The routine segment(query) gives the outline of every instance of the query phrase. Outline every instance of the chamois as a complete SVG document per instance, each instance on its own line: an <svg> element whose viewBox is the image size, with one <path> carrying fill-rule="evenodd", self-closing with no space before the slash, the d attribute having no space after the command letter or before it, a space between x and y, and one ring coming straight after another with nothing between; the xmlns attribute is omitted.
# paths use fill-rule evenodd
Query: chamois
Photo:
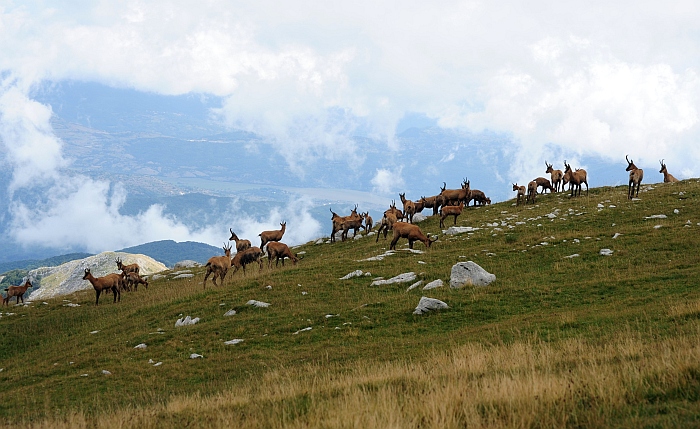
<svg viewBox="0 0 700 429"><path fill-rule="evenodd" d="M267 247L268 263L268 268L272 267L271 266L272 259L275 258L277 267L281 258L284 267L284 262L285 258L289 258L295 266L299 259L296 254L293 254L287 245L281 242L270 242Z"/></svg>
<svg viewBox="0 0 700 429"><path fill-rule="evenodd" d="M366 234L372 230L373 224L373 220L371 216L370 217L369 212L365 212L362 216L364 218L365 228L365 232Z"/></svg>
<svg viewBox="0 0 700 429"><path fill-rule="evenodd" d="M400 198L403 205L404 214L408 219L408 223L412 223L413 216L416 212L415 207L415 203L412 201L405 198L405 193L401 194L400 192L399 194Z"/></svg>
<svg viewBox="0 0 700 429"><path fill-rule="evenodd" d="M522 201L525 197L526 190L525 186L518 186L516 182L513 185L513 191L517 191L516 207L522 203Z"/></svg>
<svg viewBox="0 0 700 429"><path fill-rule="evenodd" d="M470 190L470 182L465 178L462 184L461 189L446 189L446 184L447 183L443 182L443 186L440 193L445 199L443 205L456 205L459 201L463 201L467 202L469 196Z"/></svg>
<svg viewBox="0 0 700 429"><path fill-rule="evenodd" d="M138 285L143 284L147 289L149 284L148 281L143 278L138 274L133 272L129 272L131 273L125 274L125 285L129 291L133 285L135 291L137 291Z"/></svg>
<svg viewBox="0 0 700 429"><path fill-rule="evenodd" d="M534 181L530 181L528 184L527 189L527 193L526 202L530 202L532 204L536 203L535 202L535 198L537 194L537 183Z"/></svg>
<svg viewBox="0 0 700 429"><path fill-rule="evenodd" d="M470 201L474 200L474 206L479 205L484 206L482 205L490 204L491 202L490 198L486 197L484 193L480 190L470 190L470 194L469 199ZM468 202L467 205L468 207Z"/></svg>
<svg viewBox="0 0 700 429"><path fill-rule="evenodd" d="M377 236L375 242L378 242L379 237L383 230L384 234L384 239L386 239L388 231L392 229L393 225L397 220L396 216L392 213L386 213L385 211L384 215L379 224L379 227L377 231Z"/></svg>
<svg viewBox="0 0 700 429"><path fill-rule="evenodd" d="M344 229L344 222L347 220L353 220L362 219L360 215L357 212L357 205L355 205L355 208L351 210L351 214L348 216L344 216L342 217L332 211L332 208L329 208L332 214L332 229L330 241L333 242L335 241L335 233L343 229Z"/></svg>
<svg viewBox="0 0 700 429"><path fill-rule="evenodd" d="M124 265L119 257L115 261L119 270L123 271L125 273L134 272L138 274L140 269L139 264L135 263L128 265Z"/></svg>
<svg viewBox="0 0 700 429"><path fill-rule="evenodd" d="M16 297L16 304L19 304L20 300L24 303L23 295L32 285L28 278L23 286L16 286L12 285L5 289L6 293L6 297L3 298L3 305L9 305L9 301L12 297Z"/></svg>
<svg viewBox="0 0 700 429"><path fill-rule="evenodd" d="M405 218L404 214L401 210L396 208L395 200L392 200L392 202L389 209L388 209L384 212L385 216L388 212L389 213L393 214L396 218L398 220L403 219Z"/></svg>
<svg viewBox="0 0 700 429"><path fill-rule="evenodd" d="M225 255L223 256L214 256L209 259L206 265L206 272L203 283L203 288L206 289L206 283L209 275L213 273L212 281L214 286L218 286L216 282L217 277L221 279L220 284L222 286L226 275L231 266L231 246L225 243L223 247Z"/></svg>
<svg viewBox="0 0 700 429"><path fill-rule="evenodd" d="M441 207L440 212L440 227L443 228L444 226L444 219L449 216L453 216L454 220L453 224L456 225L456 220L458 216L462 214L464 206L464 204L461 200L458 205L454 206L449 205Z"/></svg>
<svg viewBox="0 0 700 429"><path fill-rule="evenodd" d="M439 195L428 197L421 197L420 203L421 202L425 208L433 208L433 216L437 215L440 207L444 204L444 196L440 194Z"/></svg>
<svg viewBox="0 0 700 429"><path fill-rule="evenodd" d="M545 173L549 173L551 178L551 184L553 187L555 192L560 192L560 186L563 191L562 178L563 180L563 174L562 170L554 170L552 164L548 164L545 159L545 164L547 168Z"/></svg>
<svg viewBox="0 0 700 429"><path fill-rule="evenodd" d="M414 241L422 241L426 247L429 248L433 242L437 240L437 235L434 240L428 236L424 235L418 226L404 222L395 222L393 226L393 238L390 244L390 250L395 250L396 244L400 238L404 238L408 239L409 249L413 249L413 245Z"/></svg>
<svg viewBox="0 0 700 429"><path fill-rule="evenodd" d="M111 290L114 296L114 303L121 299L120 292L120 287L122 280L121 275L117 274L109 274L105 276L96 278L92 275L89 268L86 268L83 280L88 280L92 285L96 293L96 304L98 306L100 294L105 290Z"/></svg>
<svg viewBox="0 0 700 429"><path fill-rule="evenodd" d="M286 228L286 221L281 223L280 222L281 228L280 230L263 231L259 235L261 238L261 244L260 249L264 249L265 246L268 242L281 240L285 232Z"/></svg>
<svg viewBox="0 0 700 429"><path fill-rule="evenodd" d="M661 166L661 170L658 172L663 174L664 178L664 183L673 182L678 182L679 180L672 175L673 174L668 173L664 160L660 161Z"/></svg>
<svg viewBox="0 0 700 429"><path fill-rule="evenodd" d="M580 184L585 183L587 188L587 196L588 192L587 174L586 170L582 169L577 169L573 171L570 166L565 159L564 163L565 167L564 176L564 183L569 183L571 192L571 197L573 197L575 192L580 197L582 185Z"/></svg>
<svg viewBox="0 0 700 429"><path fill-rule="evenodd" d="M546 190L550 190L550 192L555 192L555 190L549 180L543 177L539 177L534 180L537 184L537 187L542 187L542 193L544 194Z"/></svg>
<svg viewBox="0 0 700 429"><path fill-rule="evenodd" d="M264 254L261 248L255 247L250 248L243 251L244 252L237 253L231 261L231 264L235 267L234 271L232 275L236 273L242 266L245 275L245 269L246 265L257 261L259 264L259 270L261 272L263 263L261 258Z"/></svg>
<svg viewBox="0 0 700 429"><path fill-rule="evenodd" d="M634 195L635 196L638 196L639 189L643 178L643 170L638 168L634 165L633 160L630 160L626 154L626 158L628 165L626 169L629 173L628 194L628 199L632 199ZM636 195L635 194L635 185L636 187Z"/></svg>
<svg viewBox="0 0 700 429"><path fill-rule="evenodd" d="M235 241L236 245L236 249L238 253L246 249L251 247L251 243L249 240L245 239L239 239L237 235L233 232L232 228L230 228L231 236L228 241Z"/></svg>

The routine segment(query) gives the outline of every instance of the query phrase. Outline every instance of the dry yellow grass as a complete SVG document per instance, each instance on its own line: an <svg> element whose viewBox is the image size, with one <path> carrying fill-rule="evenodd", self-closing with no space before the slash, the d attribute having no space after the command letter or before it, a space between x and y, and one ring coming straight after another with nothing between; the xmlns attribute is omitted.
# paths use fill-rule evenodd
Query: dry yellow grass
<svg viewBox="0 0 700 429"><path fill-rule="evenodd" d="M579 338L550 343L536 338L519 340L511 344L470 344L457 347L450 352L431 355L421 362L369 362L344 368L318 364L295 369L270 371L257 381L208 397L196 395L178 397L160 405L109 412L94 419L78 413L31 424L25 427L78 428L144 428L197 426L210 428L229 427L303 428L308 427L337 428L371 427L392 428L525 428L608 427L623 424L634 426L641 423L642 416L635 416L635 404L650 400L650 389L662 396L684 391L700 375L700 324L694 323L692 333L659 341L647 341L631 329L624 330L609 340L592 343ZM650 423L650 416L644 416L644 423Z"/></svg>

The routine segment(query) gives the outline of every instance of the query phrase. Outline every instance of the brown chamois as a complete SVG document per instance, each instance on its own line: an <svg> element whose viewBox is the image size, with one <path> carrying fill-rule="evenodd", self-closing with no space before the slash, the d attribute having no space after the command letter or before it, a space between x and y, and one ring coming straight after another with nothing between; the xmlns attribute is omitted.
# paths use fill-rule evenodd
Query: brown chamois
<svg viewBox="0 0 700 429"><path fill-rule="evenodd" d="M216 282L217 277L221 279L220 284L222 286L226 275L231 266L231 246L225 243L223 249L225 254L222 256L215 256L210 258L205 266L206 266L206 272L203 283L203 287L205 290L208 276L213 273L212 281L214 286L218 286Z"/></svg>
<svg viewBox="0 0 700 429"><path fill-rule="evenodd" d="M357 205L355 205L355 208L351 210L351 214L348 216L340 216L331 210L333 208L329 208L332 214L332 230L330 240L331 242L335 242L335 234L339 231L344 230L344 222L347 220L353 220L362 219L360 215L357 212Z"/></svg>
<svg viewBox="0 0 700 429"><path fill-rule="evenodd" d="M461 189L446 189L446 184L447 183L443 182L443 186L440 193L444 198L443 205L455 205L462 201L467 202L470 192L470 182L465 178L461 186Z"/></svg>
<svg viewBox="0 0 700 429"><path fill-rule="evenodd" d="M373 224L373 220L371 216L370 217L369 212L365 212L362 216L364 218L365 228L365 232L366 234L372 230Z"/></svg>
<svg viewBox="0 0 700 429"><path fill-rule="evenodd" d="M105 290L111 290L114 296L114 303L121 299L120 292L120 287L122 283L122 276L119 274L109 274L105 276L96 278L92 275L89 268L86 268L83 280L88 280L92 285L96 293L96 304L98 306L100 294Z"/></svg>
<svg viewBox="0 0 700 429"><path fill-rule="evenodd" d="M537 183L534 181L530 181L528 184L527 188L527 192L526 203L529 202L529 203L534 204L537 193Z"/></svg>
<svg viewBox="0 0 700 429"><path fill-rule="evenodd" d="M28 278L23 286L16 286L12 285L5 289L7 295L3 299L3 305L9 305L9 301L12 297L16 297L16 304L19 304L20 300L24 303L23 295L32 285Z"/></svg>
<svg viewBox="0 0 700 429"><path fill-rule="evenodd" d="M444 203L444 196L440 194L439 195L428 197L421 197L420 203L421 202L425 208L433 208L433 216L438 215L439 209Z"/></svg>
<svg viewBox="0 0 700 429"><path fill-rule="evenodd" d="M388 209L384 212L385 216L388 212L389 213L393 214L396 218L398 220L404 219L404 214L401 210L396 208L395 200L392 200L392 202L389 209Z"/></svg>
<svg viewBox="0 0 700 429"><path fill-rule="evenodd" d="M251 245L252 245L250 241L246 239L239 239L239 237L233 232L232 228L230 228L231 236L228 241L235 241L236 245L236 251L239 252L251 247Z"/></svg>
<svg viewBox="0 0 700 429"><path fill-rule="evenodd" d="M626 158L628 165L626 169L629 173L628 194L628 199L632 199L633 197L637 197L641 183L643 179L643 170L638 168L634 165L633 160L630 160L626 154ZM636 196L635 193L635 185L636 187Z"/></svg>
<svg viewBox="0 0 700 429"><path fill-rule="evenodd" d="M660 161L661 166L661 170L658 172L663 174L664 178L664 183L675 182L679 182L679 180L672 175L673 174L668 173L664 160Z"/></svg>
<svg viewBox="0 0 700 429"><path fill-rule="evenodd" d="M393 238L390 244L390 250L395 250L396 244L400 238L404 238L408 239L409 249L413 249L413 243L416 241L422 241L426 247L429 248L433 242L437 240L437 235L433 240L428 236L424 235L418 226L404 222L395 222L393 225Z"/></svg>
<svg viewBox="0 0 700 429"><path fill-rule="evenodd" d="M265 246L268 242L281 240L285 232L286 228L286 221L282 221L284 222L280 223L281 229L277 230L264 231L259 234L261 240L261 244L260 249L264 249Z"/></svg>
<svg viewBox="0 0 700 429"><path fill-rule="evenodd" d="M536 182L538 188L541 187L542 189L542 194L546 193L546 190L549 190L551 192L555 192L555 190L551 184L551 182L547 179L543 177L539 177L533 180Z"/></svg>
<svg viewBox="0 0 700 429"><path fill-rule="evenodd" d="M551 183L554 189L554 192L560 192L560 186L563 192L562 178L563 180L563 174L562 170L554 170L552 164L548 164L545 159L545 164L547 168L545 173L550 173Z"/></svg>
<svg viewBox="0 0 700 429"><path fill-rule="evenodd" d="M515 184L514 182L512 191L517 191L516 207L521 204L525 197L526 191L526 190L525 186L518 186L516 182Z"/></svg>
<svg viewBox="0 0 700 429"><path fill-rule="evenodd" d="M491 204L491 199L485 196L485 195L482 191L478 190L471 190L470 193L470 199L474 201L474 206L478 205L483 206L487 204Z"/></svg>
<svg viewBox="0 0 700 429"><path fill-rule="evenodd" d="M125 272L123 273L128 273L132 272L139 273L140 269L139 264L135 263L128 265L124 265L119 257L115 261L119 270Z"/></svg>
<svg viewBox="0 0 700 429"><path fill-rule="evenodd" d="M295 266L299 259L297 255L292 253L288 246L284 243L280 242L270 242L267 247L268 263L268 268L272 267L271 266L272 259L275 258L277 267L281 258L284 267L285 261L284 263L285 258L289 258Z"/></svg>
<svg viewBox="0 0 700 429"><path fill-rule="evenodd" d="M415 204L412 200L409 200L405 198L405 193L401 194L402 193L399 193L400 199L403 205L403 209L405 217L408 218L408 222L411 223L414 215L416 213Z"/></svg>
<svg viewBox="0 0 700 429"><path fill-rule="evenodd" d="M149 284L148 281L143 278L138 274L133 272L131 272L125 275L125 282L126 288L130 291L132 286L134 287L134 291L137 291L138 285L143 284L147 289Z"/></svg>
<svg viewBox="0 0 700 429"><path fill-rule="evenodd" d="M458 205L454 206L447 205L441 207L440 212L440 227L444 229L444 219L449 216L453 216L454 220L453 225L456 225L456 220L458 216L462 214L464 206L464 204L461 200Z"/></svg>
<svg viewBox="0 0 700 429"><path fill-rule="evenodd" d="M259 271L261 271L263 267L263 263L261 258L264 254L260 248L256 247L252 247L243 251L244 252L237 253L231 261L231 264L235 267L234 271L232 275L236 273L242 267L245 275L245 266L253 262L258 262L259 266Z"/></svg>
<svg viewBox="0 0 700 429"><path fill-rule="evenodd" d="M379 237L383 230L384 236L386 240L388 231L392 229L393 225L397 220L396 216L392 213L385 213L379 224L379 227L377 231L377 236L375 242L378 242Z"/></svg>
<svg viewBox="0 0 700 429"><path fill-rule="evenodd" d="M585 183L587 188L587 196L588 192L587 174L586 170L582 169L577 169L573 171L570 166L565 159L564 163L565 167L564 176L564 183L569 183L571 192L571 198L576 193L579 197L581 193L582 183Z"/></svg>
<svg viewBox="0 0 700 429"><path fill-rule="evenodd" d="M363 228L363 216L356 213L356 210L353 215L346 217L344 221L342 222L341 227L343 231L341 235L341 241L345 241L347 237L348 232L351 228L353 231L353 239L356 235L358 230Z"/></svg>

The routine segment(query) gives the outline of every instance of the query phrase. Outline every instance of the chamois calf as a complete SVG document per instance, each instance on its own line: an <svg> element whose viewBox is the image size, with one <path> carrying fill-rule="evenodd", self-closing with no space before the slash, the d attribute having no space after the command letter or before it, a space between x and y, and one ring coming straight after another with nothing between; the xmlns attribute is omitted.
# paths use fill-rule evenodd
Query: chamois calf
<svg viewBox="0 0 700 429"><path fill-rule="evenodd" d="M456 220L458 216L462 214L464 206L464 202L460 202L459 205L453 206L448 205L446 206L442 206L440 212L440 227L444 229L444 222L445 218L449 216L453 216L454 220L453 225L456 225Z"/></svg>
<svg viewBox="0 0 700 429"><path fill-rule="evenodd" d="M134 287L134 291L137 291L138 285L143 284L147 289L149 284L148 281L143 278L138 274L133 272L129 272L131 273L125 274L125 283L127 290L131 290L132 285Z"/></svg>
<svg viewBox="0 0 700 429"><path fill-rule="evenodd" d="M626 169L629 173L628 194L628 199L632 199L633 197L638 196L639 189L643 178L643 170L638 168L634 165L633 160L630 160L626 154L626 158L628 165ZM635 193L635 185L636 187L636 196Z"/></svg>
<svg viewBox="0 0 700 429"><path fill-rule="evenodd" d="M425 197L421 197L420 202L424 208L433 208L433 216L438 215L439 209L444 203L444 197L441 195L435 195L437 196Z"/></svg>
<svg viewBox="0 0 700 429"><path fill-rule="evenodd" d="M405 217L407 217L409 223L413 223L412 222L413 217L416 212L415 203L411 200L406 199L405 197L405 193L401 194L402 193L399 193L400 199L403 205L403 209Z"/></svg>
<svg viewBox="0 0 700 429"><path fill-rule="evenodd" d="M285 232L286 228L286 221L281 223L280 222L281 228L280 230L263 231L259 235L261 239L261 244L260 249L264 249L265 246L268 242L279 241L281 240Z"/></svg>
<svg viewBox="0 0 700 429"><path fill-rule="evenodd" d="M672 175L673 174L668 173L664 160L660 161L661 166L661 170L658 172L663 174L664 178L664 183L674 182L678 182L679 180Z"/></svg>
<svg viewBox="0 0 700 429"><path fill-rule="evenodd" d="M281 242L270 242L267 247L268 263L268 268L272 267L271 266L272 259L275 258L277 267L281 258L284 267L284 262L285 258L289 258L295 266L299 259L296 254L293 254L287 245Z"/></svg>
<svg viewBox="0 0 700 429"><path fill-rule="evenodd" d="M397 219L395 215L391 213L384 213L383 217L379 224L379 227L377 231L377 236L375 242L378 242L379 237L383 231L385 240L387 237L388 230L392 230L393 224L397 222Z"/></svg>
<svg viewBox="0 0 700 429"><path fill-rule="evenodd" d="M543 177L539 177L534 180L536 182L538 189L539 187L543 188L541 193L545 194L547 189L551 192L555 192L555 190L549 180Z"/></svg>
<svg viewBox="0 0 700 429"><path fill-rule="evenodd" d="M23 304L24 303L23 294L33 285L28 278L23 286L16 286L12 285L5 289L6 293L6 297L3 298L3 305L9 305L9 301L12 297L16 297L16 304L19 304L21 298Z"/></svg>
<svg viewBox="0 0 700 429"><path fill-rule="evenodd" d="M518 186L516 182L515 184L514 182L512 190L517 192L516 207L522 203L522 201L525 197L526 190L525 186Z"/></svg>
<svg viewBox="0 0 700 429"><path fill-rule="evenodd" d="M114 303L121 299L120 292L120 287L122 283L122 278L120 274L109 274L105 276L96 278L92 275L89 268L86 268L83 280L88 280L92 285L96 293L96 305L98 305L101 292L107 290L111 290L114 296Z"/></svg>
<svg viewBox="0 0 700 429"><path fill-rule="evenodd" d="M565 168L563 181L565 183L569 182L571 193L570 197L574 197L575 192L579 197L581 193L582 183L585 183L587 188L587 196L588 192L587 174L586 170L582 169L577 169L574 171L569 167L571 166L564 161Z"/></svg>
<svg viewBox="0 0 700 429"><path fill-rule="evenodd" d="M416 241L422 241L426 247L429 248L433 242L437 240L436 236L434 240L423 234L419 227L416 225L403 222L395 222L393 225L393 238L390 244L390 250L394 250L399 239L404 238L408 239L409 249L413 249L413 243Z"/></svg>
<svg viewBox="0 0 700 429"><path fill-rule="evenodd" d="M527 195L526 202L530 202L532 204L536 203L535 202L535 198L537 194L537 184L535 181L531 181L528 183L527 190Z"/></svg>
<svg viewBox="0 0 700 429"><path fill-rule="evenodd" d="M218 286L216 282L217 277L221 279L220 284L222 286L226 275L231 266L231 245L224 244L223 248L225 255L211 257L206 264L206 272L203 283L203 288L205 289L208 276L213 273L212 281L214 286Z"/></svg>
<svg viewBox="0 0 700 429"><path fill-rule="evenodd" d="M239 239L239 237L233 232L232 228L230 228L231 236L228 241L235 241L236 245L236 249L238 253L246 249L251 247L251 243L249 240L245 239Z"/></svg>
<svg viewBox="0 0 700 429"><path fill-rule="evenodd" d="M261 258L264 254L261 248L255 247L250 248L243 251L244 252L237 253L231 261L231 264L235 267L234 271L232 275L236 273L242 267L245 275L245 266L256 261L259 263L259 271L261 271L263 267L262 266L263 263ZM267 244L276 243L274 242L270 242Z"/></svg>
<svg viewBox="0 0 700 429"><path fill-rule="evenodd" d="M563 174L562 170L554 170L552 164L548 164L545 159L545 164L547 168L545 173L550 173L551 183L554 189L554 192L560 192L560 185L563 191L562 179L564 174Z"/></svg>
<svg viewBox="0 0 700 429"><path fill-rule="evenodd" d="M135 272L137 275L139 272L140 268L138 264L136 263L125 265L124 265L119 257L115 261L117 265L118 270L119 270L125 273Z"/></svg>
<svg viewBox="0 0 700 429"><path fill-rule="evenodd" d="M365 212L362 216L364 218L365 228L365 232L366 234L372 230L373 224L373 220L371 216L370 217L369 212Z"/></svg>

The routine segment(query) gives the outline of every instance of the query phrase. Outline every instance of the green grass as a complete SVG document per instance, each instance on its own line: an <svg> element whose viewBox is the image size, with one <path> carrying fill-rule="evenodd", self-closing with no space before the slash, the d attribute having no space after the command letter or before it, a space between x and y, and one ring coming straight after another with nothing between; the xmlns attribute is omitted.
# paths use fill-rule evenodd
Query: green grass
<svg viewBox="0 0 700 429"><path fill-rule="evenodd" d="M626 187L592 188L588 197L569 199L567 194L540 195L535 206L513 207L511 201L465 211L456 224L482 228L473 234L443 236L424 254L401 252L377 262L356 262L387 251L390 240L375 242L373 237L321 245L307 244L296 250L307 252L297 266L229 275L224 286L202 288L203 270L191 280L154 281L148 290L122 294L122 303L114 305L109 295L95 308L93 290L66 297L81 307L64 307L63 297L25 307L6 307L0 320L0 415L7 424L47 426L153 427L173 425L267 427L352 427L356 424L405 427L460 427L466 424L511 427L697 426L700 413L700 360L696 349L675 368L656 367L654 363L682 356L673 347L692 343L700 336L700 238L700 183L694 179L671 185L654 185L636 201L626 200ZM471 259L498 277L491 286L406 291L408 284L370 287L371 278L413 271L425 282L440 278L448 284L451 265ZM531 380L569 380L572 391L563 390L539 409L540 420L529 420L532 404L518 406L507 393L488 395L494 385L483 380L501 380L504 374L515 379L528 373ZM422 409L418 401L438 394L426 379L413 375L446 360L439 399L448 409ZM489 358L501 354L515 357L482 370L448 370L466 349ZM591 390L589 367L606 377L620 377L621 390L608 394ZM445 301L451 309L421 316L411 314L422 294ZM517 357L519 353L552 353L552 366L520 368ZM448 388L456 380L473 390L474 404L454 396ZM343 403L351 403L360 394L355 420L333 420L332 415L343 415ZM202 318L197 325L175 328L175 320L184 315ZM420 225L424 232L439 233L438 219L429 218ZM372 272L372 277L337 280L355 269ZM251 298L271 303L270 308L254 308L244 304ZM589 362L568 347L573 344L587 351ZM609 351L635 349L630 359ZM224 340L245 339L241 344L226 347ZM613 249L612 257L598 255L601 248ZM667 214L667 219L644 219L654 214ZM234 317L222 317L229 308L238 311ZM149 346L144 351L132 348L142 342ZM149 359L164 363L158 368L148 364ZM204 359L188 359L191 353L202 354Z"/></svg>

